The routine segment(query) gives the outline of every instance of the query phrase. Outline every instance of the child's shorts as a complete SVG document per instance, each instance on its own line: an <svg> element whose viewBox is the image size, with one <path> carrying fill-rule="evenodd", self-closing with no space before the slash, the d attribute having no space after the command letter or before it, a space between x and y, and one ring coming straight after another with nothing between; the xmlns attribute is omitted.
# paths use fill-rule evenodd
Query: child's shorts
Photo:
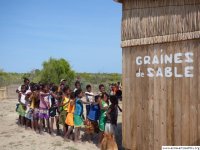
<svg viewBox="0 0 200 150"><path fill-rule="evenodd" d="M33 120L33 109L30 108L26 110L25 117L30 120Z"/></svg>
<svg viewBox="0 0 200 150"><path fill-rule="evenodd" d="M39 119L48 119L49 117L49 113L48 109L40 109L39 112Z"/></svg>
<svg viewBox="0 0 200 150"><path fill-rule="evenodd" d="M52 117L59 116L58 111L58 107L51 107L49 110L49 116Z"/></svg>
<svg viewBox="0 0 200 150"><path fill-rule="evenodd" d="M33 119L35 120L39 119L39 109L38 108L34 108L33 115Z"/></svg>

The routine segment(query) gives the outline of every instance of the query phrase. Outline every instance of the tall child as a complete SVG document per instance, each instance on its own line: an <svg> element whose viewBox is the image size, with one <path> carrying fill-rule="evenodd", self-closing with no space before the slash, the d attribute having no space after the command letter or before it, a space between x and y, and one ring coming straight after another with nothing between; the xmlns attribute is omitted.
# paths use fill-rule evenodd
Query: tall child
<svg viewBox="0 0 200 150"><path fill-rule="evenodd" d="M99 126L100 134L99 138L99 142L100 144L103 138L103 135L105 130L106 118L106 113L108 109L109 105L108 98L109 98L107 93L103 93L101 97L101 100L99 104L100 106L101 111L100 112Z"/></svg>
<svg viewBox="0 0 200 150"><path fill-rule="evenodd" d="M85 97L86 95L86 101L88 102L92 102L90 103L94 102L94 94L93 94L91 85L87 85L86 88ZM86 105L86 115L87 117L90 109L90 105Z"/></svg>
<svg viewBox="0 0 200 150"><path fill-rule="evenodd" d="M82 125L83 127L83 104L90 104L90 103L82 101L81 98L83 97L83 93L81 89L77 89L79 90L76 90L75 94L76 98L75 103L74 120L75 134L75 142L79 140L80 134L80 129Z"/></svg>
<svg viewBox="0 0 200 150"><path fill-rule="evenodd" d="M65 138L68 139L70 139L70 135L72 135L74 127L74 117L75 103L75 94L73 91L70 95L70 101L68 105L68 112L65 123L67 124L69 128L68 129L67 133L65 134Z"/></svg>
<svg viewBox="0 0 200 150"><path fill-rule="evenodd" d="M17 111L19 115L19 125L24 125L25 123L25 118L26 104L26 99L25 101L26 93L26 89L25 85L21 85L21 88L19 94L18 92L18 97L19 105L17 109Z"/></svg>
<svg viewBox="0 0 200 150"><path fill-rule="evenodd" d="M43 84L42 86L41 84L41 88L42 88L40 92L40 100L39 111L39 115L40 121L39 119L40 133L43 126L44 128L43 123L43 118L47 124L47 128L48 132L50 132L49 117L49 110L50 106L49 101L49 88L47 84Z"/></svg>
<svg viewBox="0 0 200 150"><path fill-rule="evenodd" d="M50 124L50 129L52 134L53 131L54 119L56 123L57 132L57 136L59 133L59 121L58 106L58 98L59 100L58 93L58 86L55 86L55 85L51 88L50 103L51 105L49 111L50 119L51 117Z"/></svg>
<svg viewBox="0 0 200 150"><path fill-rule="evenodd" d="M60 113L59 121L63 126L63 135L64 137L66 133L68 129L68 128L67 124L65 122L68 111L68 106L69 102L70 92L71 92L69 86L65 86L63 89L62 101L60 105L61 108L62 106L62 109Z"/></svg>

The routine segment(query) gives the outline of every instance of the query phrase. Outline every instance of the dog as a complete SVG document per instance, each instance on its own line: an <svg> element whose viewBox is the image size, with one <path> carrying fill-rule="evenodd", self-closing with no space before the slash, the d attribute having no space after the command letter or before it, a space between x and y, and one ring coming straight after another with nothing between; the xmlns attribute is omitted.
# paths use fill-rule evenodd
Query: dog
<svg viewBox="0 0 200 150"><path fill-rule="evenodd" d="M115 139L114 135L111 133L104 133L104 135L103 139L101 143L101 150L118 150L118 147L116 142Z"/></svg>

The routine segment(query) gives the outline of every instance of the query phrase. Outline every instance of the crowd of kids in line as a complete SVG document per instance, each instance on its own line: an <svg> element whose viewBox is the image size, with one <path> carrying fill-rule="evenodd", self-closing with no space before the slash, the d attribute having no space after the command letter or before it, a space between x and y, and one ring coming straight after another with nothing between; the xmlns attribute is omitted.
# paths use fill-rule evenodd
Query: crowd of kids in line
<svg viewBox="0 0 200 150"><path fill-rule="evenodd" d="M75 82L75 89L72 91L68 85L67 86L66 80L62 79L59 86L52 84L30 83L29 79L25 78L24 80L24 84L19 87L16 91L18 94L18 102L16 106L16 110L19 115L18 124L26 129L30 128L36 132L42 134L43 132L47 132L50 134L54 134L61 135L60 128L59 128L61 123L63 127L62 135L66 141L73 140L76 142L80 140L80 131L81 127L85 127L85 133L88 137L88 141L92 140L94 135L98 133L99 137L99 143L101 142L105 133L110 133L115 135L117 127L118 110L122 111L118 104L118 100L120 99L122 94L119 84L110 84L110 94L105 93L105 86L102 84L99 85L99 92L95 95L92 91L91 85L86 85L86 92L82 92L80 80ZM86 110L86 116L83 115L83 104L85 104ZM86 97L86 101L81 100L84 95Z"/></svg>

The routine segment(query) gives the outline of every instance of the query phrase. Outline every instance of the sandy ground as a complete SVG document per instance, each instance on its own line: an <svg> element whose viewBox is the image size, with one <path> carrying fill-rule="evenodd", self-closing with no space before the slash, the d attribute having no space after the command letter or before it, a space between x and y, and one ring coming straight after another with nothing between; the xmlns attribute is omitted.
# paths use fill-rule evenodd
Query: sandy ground
<svg viewBox="0 0 200 150"><path fill-rule="evenodd" d="M47 133L45 133L42 135L38 134L33 131L29 130L25 130L24 128L17 125L17 120L18 116L15 110L16 99L5 99L0 101L0 150L11 150L15 149L26 150L57 150L97 150L99 149L96 144L97 138L96 139L95 138L93 143L90 143L86 141L85 142L77 143L64 141L62 137L58 136L52 136ZM119 115L119 121L117 138L117 142L120 150L121 149L121 112Z"/></svg>

